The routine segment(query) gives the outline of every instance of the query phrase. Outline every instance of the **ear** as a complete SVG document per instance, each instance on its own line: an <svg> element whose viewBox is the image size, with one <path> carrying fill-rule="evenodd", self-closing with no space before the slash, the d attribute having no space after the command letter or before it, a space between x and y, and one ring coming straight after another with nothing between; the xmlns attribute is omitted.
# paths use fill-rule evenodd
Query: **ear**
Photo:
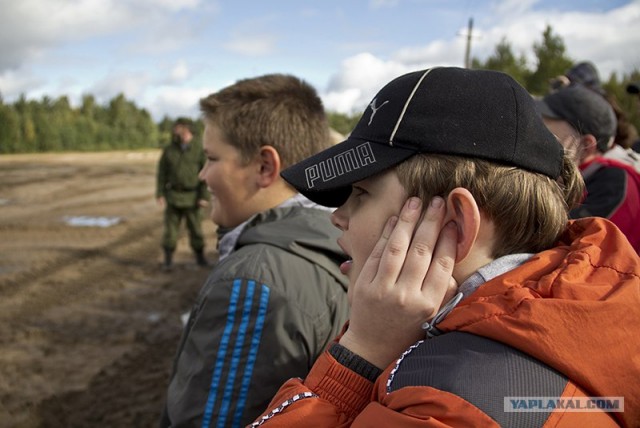
<svg viewBox="0 0 640 428"><path fill-rule="evenodd" d="M467 189L463 188L456 188L451 191L447 197L447 221L454 221L457 227L458 237L456 259L456 263L460 262L468 256L476 241L479 231L481 219L479 209L475 199Z"/></svg>
<svg viewBox="0 0 640 428"><path fill-rule="evenodd" d="M268 187L279 178L279 176L281 169L281 161L277 151L274 147L266 145L261 147L259 153L259 160L258 185L261 187Z"/></svg>
<svg viewBox="0 0 640 428"><path fill-rule="evenodd" d="M581 161L584 161L593 156L600 154L597 145L597 141L595 137L589 133L585 135L581 135L580 140L581 147L583 148L582 157Z"/></svg>

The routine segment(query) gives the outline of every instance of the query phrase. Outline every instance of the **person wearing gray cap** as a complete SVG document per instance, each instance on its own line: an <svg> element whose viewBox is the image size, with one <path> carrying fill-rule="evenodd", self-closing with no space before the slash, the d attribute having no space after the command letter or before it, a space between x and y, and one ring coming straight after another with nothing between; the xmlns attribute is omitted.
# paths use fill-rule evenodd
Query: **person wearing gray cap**
<svg viewBox="0 0 640 428"><path fill-rule="evenodd" d="M341 232L338 242L350 258L339 267L349 280L350 321L315 363L305 379L291 379L284 384L261 417L250 427L518 427L636 426L640 411L640 365L632 363L640 351L640 341L634 339L640 332L640 259L616 225L600 217L568 221L568 212L581 198L585 187L577 167L541 119L528 92L506 73L438 66L401 75L379 90L346 140L283 170L281 176L310 200L336 208L331 221ZM624 412L595 409L586 416L544 403L539 408L531 397L557 397L550 403L578 403L579 397L608 396L624 396Z"/></svg>
<svg viewBox="0 0 640 428"><path fill-rule="evenodd" d="M586 196L580 205L569 213L572 219L596 216L607 218L617 225L626 236L636 251L640 253L640 185L640 175L631 165L612 159L605 158L604 154L612 147L617 125L614 112L609 103L599 94L580 84L574 84L551 93L536 102L539 111L546 125L558 138L565 148L572 153L574 160L578 164L586 185Z"/></svg>
<svg viewBox="0 0 640 428"><path fill-rule="evenodd" d="M637 105L640 112L640 81L637 82L632 82L628 84L626 89L629 94L636 96L637 100ZM631 147L635 152L640 152L640 139L637 139Z"/></svg>
<svg viewBox="0 0 640 428"><path fill-rule="evenodd" d="M607 91L602 85L598 71L595 65L589 61L583 61L575 64L562 75L558 76L550 81L550 92L554 91L573 84L581 84L603 96L612 107L617 121L617 127L615 135L614 144L605 152L604 157L614 159L631 165L640 172L640 153L633 146L638 136L638 132L636 128L629 120L625 111L621 106L615 94Z"/></svg>

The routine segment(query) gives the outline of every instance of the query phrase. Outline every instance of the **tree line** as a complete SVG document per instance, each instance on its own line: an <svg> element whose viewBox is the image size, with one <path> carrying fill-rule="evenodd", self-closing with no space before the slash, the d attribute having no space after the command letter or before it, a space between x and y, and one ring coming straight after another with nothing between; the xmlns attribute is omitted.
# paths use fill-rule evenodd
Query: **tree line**
<svg viewBox="0 0 640 428"><path fill-rule="evenodd" d="M551 26L547 26L542 34L542 40L534 43L532 47L536 60L536 65L534 69L528 68L524 54L515 55L510 44L505 38L496 46L493 54L485 61L481 61L476 58L472 59L472 68L486 69L502 71L510 75L527 89L533 96L544 96L550 91L550 80L565 73L576 63L591 60L587 58L571 58L567 52L564 42L560 36L554 34ZM640 108L637 95L631 95L626 92L627 83L640 81L640 70L636 69L628 74L622 74L612 73L606 80L604 76L600 75L602 86L608 96L619 106L626 116L627 120L638 130L640 130Z"/></svg>
<svg viewBox="0 0 640 428"><path fill-rule="evenodd" d="M23 153L69 151L96 151L126 149L138 149L158 146L159 127L145 109L139 108L120 93L104 105L99 105L91 94L83 96L81 104L77 109L71 106L68 97L64 96L55 99L45 96L40 100L28 100L22 95L14 104L6 104L0 98L0 153Z"/></svg>
<svg viewBox="0 0 640 428"><path fill-rule="evenodd" d="M550 80L565 73L574 65L583 61L589 61L589 58L570 58L562 38L554 33L551 26L547 26L543 32L541 40L533 43L532 48L536 60L533 68L528 67L524 53L517 55L513 52L511 44L504 38L496 45L493 53L484 61L474 57L471 62L471 68L493 70L507 73L520 83L532 96L544 96L550 91ZM601 75L603 89L615 101L625 114L627 119L636 129L640 131L640 106L637 95L631 95L626 92L626 87L629 82L640 82L640 70L636 69L630 73L619 75L613 72L606 81ZM336 113L329 113L329 118L333 128L346 135L355 125L361 115L360 111L347 115Z"/></svg>
<svg viewBox="0 0 640 428"><path fill-rule="evenodd" d="M45 96L40 100L28 100L23 96L13 103L5 103L0 95L0 154L66 151L93 151L156 148L169 143L173 118L165 117L156 124L147 110L126 99L123 94L119 94L104 105L99 105L93 95L83 95L80 107L72 107L66 95L55 99ZM484 61L472 58L472 68L497 70L508 73L518 81L533 95L544 95L549 89L549 80L562 74L576 62L589 59L573 59L568 54L563 40L548 25L542 35L541 41L533 43L532 48L537 61L533 69L528 67L524 54L516 55L505 38L496 46L493 54ZM640 70L634 70L631 74L618 76L615 72L602 84L606 91L616 99L629 120L636 128L640 130L640 117L636 98L626 94L626 84L630 81L640 81ZM348 134L361 116L361 111L348 114L328 112L330 126L342 134ZM199 129L202 130L202 123L198 122Z"/></svg>

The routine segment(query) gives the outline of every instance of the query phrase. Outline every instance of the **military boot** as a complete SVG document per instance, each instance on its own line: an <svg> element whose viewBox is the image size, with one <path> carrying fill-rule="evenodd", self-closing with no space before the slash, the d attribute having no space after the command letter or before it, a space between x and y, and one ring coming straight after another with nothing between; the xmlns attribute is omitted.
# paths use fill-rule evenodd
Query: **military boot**
<svg viewBox="0 0 640 428"><path fill-rule="evenodd" d="M165 248L164 251L164 262L162 266L163 271L168 271L172 270L173 266L172 261L173 255L173 251L174 250Z"/></svg>
<svg viewBox="0 0 640 428"><path fill-rule="evenodd" d="M197 265L203 267L209 266L209 264L204 255L204 250L198 250L200 251L195 251L196 261Z"/></svg>

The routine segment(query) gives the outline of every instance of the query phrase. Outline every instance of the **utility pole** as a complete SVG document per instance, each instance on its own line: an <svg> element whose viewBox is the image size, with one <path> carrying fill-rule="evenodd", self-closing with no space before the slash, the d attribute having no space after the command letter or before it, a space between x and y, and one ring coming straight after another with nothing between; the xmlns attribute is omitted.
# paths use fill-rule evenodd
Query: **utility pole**
<svg viewBox="0 0 640 428"><path fill-rule="evenodd" d="M465 55L464 62L465 68L469 69L471 64L470 63L470 56L471 42L473 27L473 17L469 18L468 27L466 38L467 38Z"/></svg>

